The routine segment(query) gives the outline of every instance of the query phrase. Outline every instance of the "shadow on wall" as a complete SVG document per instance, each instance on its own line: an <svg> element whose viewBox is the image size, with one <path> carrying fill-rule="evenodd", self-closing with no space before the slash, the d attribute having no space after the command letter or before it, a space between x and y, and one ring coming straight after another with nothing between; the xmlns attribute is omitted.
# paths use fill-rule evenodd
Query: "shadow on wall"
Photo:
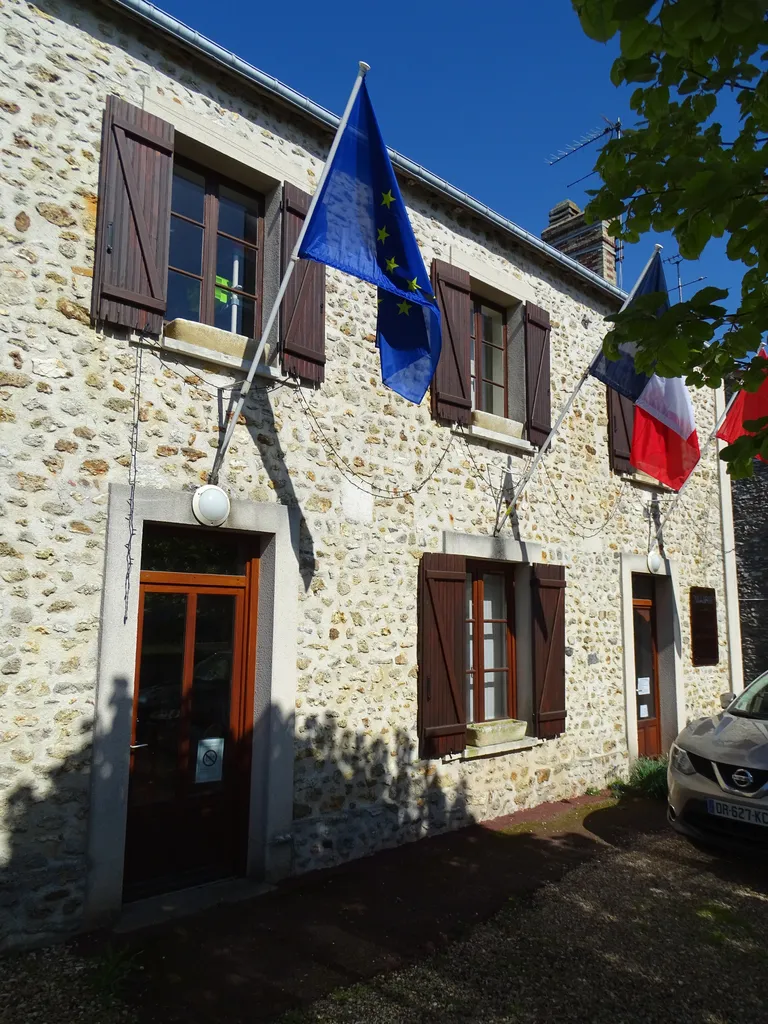
<svg viewBox="0 0 768 1024"><path fill-rule="evenodd" d="M287 717L270 705L241 743L252 747L254 735L271 741L255 743L256 806L265 806L268 765L280 759L282 744L291 744L294 761L294 819L291 834L293 872L307 872L471 823L464 786L442 789L433 765L416 761L412 738L405 731L347 727L332 711L295 723L293 714ZM92 812L90 788L91 771L119 779L128 777L128 750L113 763L92 764L92 721L74 708L57 712L46 746L55 761L46 772L25 773L23 782L14 785L13 779L23 768L6 769L4 808L0 823L0 949L55 941L81 929L87 878L88 829L122 824L113 802ZM131 737L132 702L126 678L115 679L109 730L117 737ZM175 767L164 789L178 794L177 782L194 789L195 756L191 754L187 770L177 777ZM199 835L204 822L188 821L185 832ZM168 713L155 702L158 717ZM175 815L179 807L168 807L169 815Z"/></svg>
<svg viewBox="0 0 768 1024"><path fill-rule="evenodd" d="M316 567L314 541L296 495L287 467L268 391L262 388L254 388L245 406L247 428L280 503L289 507L299 509L299 516L291 518L291 540L305 591L309 589Z"/></svg>

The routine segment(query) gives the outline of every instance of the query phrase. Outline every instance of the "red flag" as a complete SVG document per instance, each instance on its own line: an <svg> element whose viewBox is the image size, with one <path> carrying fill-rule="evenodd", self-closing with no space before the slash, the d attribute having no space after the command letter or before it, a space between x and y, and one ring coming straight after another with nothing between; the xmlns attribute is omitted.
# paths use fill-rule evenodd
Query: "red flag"
<svg viewBox="0 0 768 1024"><path fill-rule="evenodd" d="M768 373L757 392L739 392L717 434L718 438L730 444L743 436L754 436L754 432L744 428L744 423L749 421L758 420L768 416ZM764 359L768 359L765 349L761 349L759 355Z"/></svg>
<svg viewBox="0 0 768 1024"><path fill-rule="evenodd" d="M679 433L657 419L640 406L636 404L630 460L631 465L678 492L699 461L700 452L696 429L684 439Z"/></svg>

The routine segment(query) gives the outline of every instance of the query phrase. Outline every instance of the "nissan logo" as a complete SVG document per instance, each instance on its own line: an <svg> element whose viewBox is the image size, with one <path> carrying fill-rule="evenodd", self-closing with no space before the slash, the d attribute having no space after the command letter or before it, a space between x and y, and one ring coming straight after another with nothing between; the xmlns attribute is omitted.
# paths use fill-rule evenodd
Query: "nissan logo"
<svg viewBox="0 0 768 1024"><path fill-rule="evenodd" d="M753 776L748 770L741 768L732 773L732 782L740 788L744 788L750 786L753 782Z"/></svg>

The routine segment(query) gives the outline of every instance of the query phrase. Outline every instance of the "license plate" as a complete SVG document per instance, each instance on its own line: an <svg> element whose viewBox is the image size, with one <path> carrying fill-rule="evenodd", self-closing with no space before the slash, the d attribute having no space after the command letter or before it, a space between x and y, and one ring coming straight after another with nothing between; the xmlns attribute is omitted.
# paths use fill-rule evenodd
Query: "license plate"
<svg viewBox="0 0 768 1024"><path fill-rule="evenodd" d="M710 814L736 821L741 821L768 827L768 810L739 805L714 799L707 799L707 809Z"/></svg>

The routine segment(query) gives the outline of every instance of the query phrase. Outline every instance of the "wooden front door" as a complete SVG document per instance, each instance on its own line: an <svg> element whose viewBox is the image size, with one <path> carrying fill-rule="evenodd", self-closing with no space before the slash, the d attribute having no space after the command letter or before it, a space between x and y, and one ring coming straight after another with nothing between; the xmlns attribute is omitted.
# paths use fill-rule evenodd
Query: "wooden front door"
<svg viewBox="0 0 768 1024"><path fill-rule="evenodd" d="M139 601L136 680L134 698L123 896L128 900L243 873L245 867L252 730L258 556L245 538L202 530L172 530L150 524L145 527Z"/></svg>
<svg viewBox="0 0 768 1024"><path fill-rule="evenodd" d="M639 756L658 757L661 753L661 717L659 695L658 662L656 616L655 582L652 576L633 575L633 618L635 661L635 695L637 712L638 752Z"/></svg>

